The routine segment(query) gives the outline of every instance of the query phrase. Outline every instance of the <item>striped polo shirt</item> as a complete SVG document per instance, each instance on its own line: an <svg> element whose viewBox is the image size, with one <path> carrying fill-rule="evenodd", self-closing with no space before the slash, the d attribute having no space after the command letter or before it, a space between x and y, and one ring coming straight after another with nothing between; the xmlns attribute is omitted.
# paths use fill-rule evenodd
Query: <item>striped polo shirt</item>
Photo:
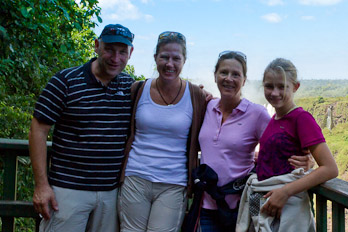
<svg viewBox="0 0 348 232"><path fill-rule="evenodd" d="M91 63L97 58L93 58L87 63L81 66L62 70L52 77L40 96L35 106L34 117L40 121L50 125L55 125L53 134L51 163L48 176L50 184L61 187L80 190L99 191L111 190L117 187L121 165L124 155L124 147L130 123L131 110L130 87L134 81L128 74L122 73L116 77L106 86L96 79L91 70Z"/></svg>

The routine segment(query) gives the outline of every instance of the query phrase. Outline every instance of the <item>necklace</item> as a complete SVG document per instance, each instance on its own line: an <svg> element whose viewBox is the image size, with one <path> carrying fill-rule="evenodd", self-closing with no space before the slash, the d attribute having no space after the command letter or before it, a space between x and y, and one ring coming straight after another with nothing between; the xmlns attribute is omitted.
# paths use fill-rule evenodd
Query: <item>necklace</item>
<svg viewBox="0 0 348 232"><path fill-rule="evenodd" d="M295 106L288 110L284 115L280 116L280 117L276 115L275 119L279 119L283 117L288 114L295 109L299 107L296 105Z"/></svg>
<svg viewBox="0 0 348 232"><path fill-rule="evenodd" d="M295 106L290 109L285 115L289 114L290 112L299 107L295 105Z"/></svg>
<svg viewBox="0 0 348 232"><path fill-rule="evenodd" d="M174 99L169 103L166 102L168 101L166 101L161 93L161 92L158 85L158 77L156 80L156 87L161 98L166 105L168 105L168 106L173 104L179 95L181 91L182 85L182 81L180 78L180 87L178 92Z"/></svg>

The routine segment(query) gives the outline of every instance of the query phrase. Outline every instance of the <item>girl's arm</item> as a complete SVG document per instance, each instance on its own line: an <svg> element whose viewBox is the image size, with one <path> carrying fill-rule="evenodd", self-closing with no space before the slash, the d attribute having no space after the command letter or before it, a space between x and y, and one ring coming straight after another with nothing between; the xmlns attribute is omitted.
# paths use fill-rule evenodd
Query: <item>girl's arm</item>
<svg viewBox="0 0 348 232"><path fill-rule="evenodd" d="M272 190L265 195L265 198L269 197L268 201L264 205L261 209L261 212L267 213L268 215L275 216L279 218L283 207L287 201L289 197L290 197L298 193L309 189L315 186L333 178L337 177L338 173L338 169L334 159L326 143L321 143L310 147L309 148L312 154L319 167L307 175L293 182L287 184L280 188Z"/></svg>

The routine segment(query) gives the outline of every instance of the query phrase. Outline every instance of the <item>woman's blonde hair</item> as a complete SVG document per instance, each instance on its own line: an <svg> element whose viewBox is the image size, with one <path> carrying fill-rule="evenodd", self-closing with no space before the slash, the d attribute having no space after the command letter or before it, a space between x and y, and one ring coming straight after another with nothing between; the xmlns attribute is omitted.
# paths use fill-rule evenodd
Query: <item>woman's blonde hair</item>
<svg viewBox="0 0 348 232"><path fill-rule="evenodd" d="M297 75L297 70L294 64L289 60L282 58L276 58L267 66L264 72L263 81L264 84L266 74L269 72L275 72L281 74L284 80L284 84L285 88L287 86L287 82L290 81L293 85L297 85L299 83Z"/></svg>

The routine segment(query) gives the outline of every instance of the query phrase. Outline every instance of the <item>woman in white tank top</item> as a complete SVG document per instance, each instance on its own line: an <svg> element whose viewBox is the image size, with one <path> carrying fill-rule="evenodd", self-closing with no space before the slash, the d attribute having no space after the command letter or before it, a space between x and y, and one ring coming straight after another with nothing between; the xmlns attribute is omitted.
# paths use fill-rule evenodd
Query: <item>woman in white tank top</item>
<svg viewBox="0 0 348 232"><path fill-rule="evenodd" d="M197 136L204 114L205 108L201 107L198 118L196 113L199 104L205 106L205 94L196 86L179 78L186 59L186 38L179 32L162 32L159 37L154 57L159 75L157 79L150 79L145 82L137 102L135 111L135 135L128 155L126 147L126 156L124 176L124 183L120 189L118 210L120 215L121 231L179 231L187 205L186 190L191 181L187 166L191 169L192 158L188 153L192 146L187 145L192 139L192 134L196 134L193 139L198 142ZM194 132L190 129L194 127Z"/></svg>

